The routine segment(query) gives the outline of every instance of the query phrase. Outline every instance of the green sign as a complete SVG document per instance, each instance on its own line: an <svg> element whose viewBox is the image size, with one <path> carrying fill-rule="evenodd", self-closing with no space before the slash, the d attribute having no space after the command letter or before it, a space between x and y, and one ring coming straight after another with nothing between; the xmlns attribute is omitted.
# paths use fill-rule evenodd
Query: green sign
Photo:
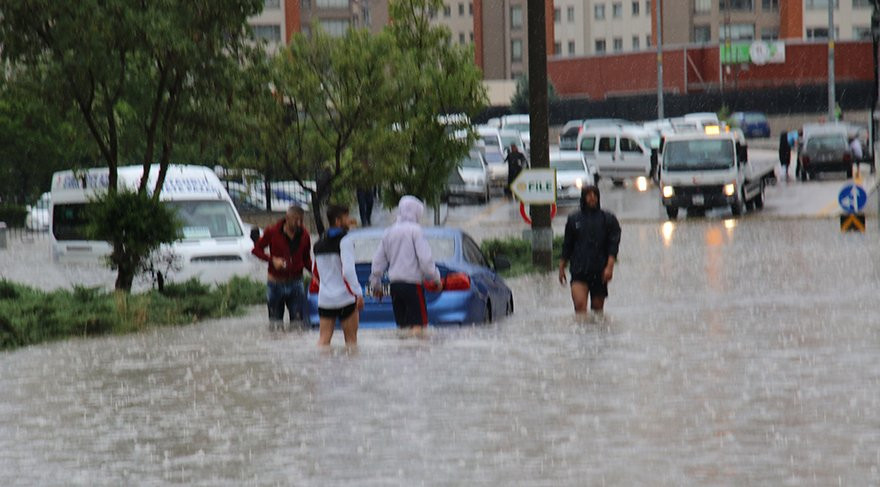
<svg viewBox="0 0 880 487"><path fill-rule="evenodd" d="M722 43L719 49L721 65L734 64L744 64L744 63L761 65L771 63L785 63L785 46L783 42L773 41L755 41L751 42L740 42Z"/></svg>

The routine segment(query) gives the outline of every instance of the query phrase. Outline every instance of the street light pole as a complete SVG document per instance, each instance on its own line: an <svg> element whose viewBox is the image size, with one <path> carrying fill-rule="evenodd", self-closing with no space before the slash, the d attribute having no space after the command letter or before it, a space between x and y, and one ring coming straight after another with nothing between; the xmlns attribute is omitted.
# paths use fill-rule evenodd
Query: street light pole
<svg viewBox="0 0 880 487"><path fill-rule="evenodd" d="M547 79L546 21L546 0L527 0L528 24L528 62L529 84L530 146L530 165L532 169L549 168L549 149ZM550 205L531 205L530 210L532 222L532 260L535 267L548 271L552 269L552 246L553 236L551 224Z"/></svg>
<svg viewBox="0 0 880 487"><path fill-rule="evenodd" d="M836 113L835 79L834 54L834 0L828 0L828 120L833 122L837 120Z"/></svg>
<svg viewBox="0 0 880 487"><path fill-rule="evenodd" d="M657 10L656 28L657 36L657 89L657 109L658 119L664 119L663 79L662 43L662 0L656 0Z"/></svg>

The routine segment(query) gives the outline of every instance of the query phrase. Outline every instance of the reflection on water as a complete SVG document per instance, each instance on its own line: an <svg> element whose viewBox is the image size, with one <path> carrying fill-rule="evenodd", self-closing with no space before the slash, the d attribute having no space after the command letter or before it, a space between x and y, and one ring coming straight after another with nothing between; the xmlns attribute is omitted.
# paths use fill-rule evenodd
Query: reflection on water
<svg viewBox="0 0 880 487"><path fill-rule="evenodd" d="M357 353L346 352L339 339L328 353L316 348L317 332L270 333L260 306L244 317L132 336L63 342L0 355L0 484L101 485L172 483L211 485L271 484L294 485L863 485L880 483L880 333L877 326L878 245L873 239L840 235L834 221L774 222L743 219L731 235L723 221L677 221L674 240L667 239L661 224L625 225L623 243L604 317L580 323L574 319L568 289L559 285L554 274L512 280L517 314L491 326L432 330L426 339L403 338L394 330L363 330Z"/></svg>

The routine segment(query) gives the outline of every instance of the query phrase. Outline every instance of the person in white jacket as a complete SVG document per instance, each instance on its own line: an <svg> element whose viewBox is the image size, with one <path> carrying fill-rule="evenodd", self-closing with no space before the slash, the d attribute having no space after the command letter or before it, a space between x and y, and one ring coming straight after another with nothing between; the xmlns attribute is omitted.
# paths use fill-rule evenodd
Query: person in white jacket
<svg viewBox="0 0 880 487"><path fill-rule="evenodd" d="M357 277L354 259L353 247L350 239L345 238L351 222L348 208L332 204L327 211L327 219L330 227L325 234L314 246L313 252L315 256L313 278L319 280L318 304L319 322L319 345L329 347L337 320L340 320L346 345L351 346L356 345L359 322L359 313L364 307L363 293Z"/></svg>
<svg viewBox="0 0 880 487"><path fill-rule="evenodd" d="M396 223L386 230L372 260L370 280L371 290L374 296L381 297L381 282L383 274L387 271L390 282L390 291L395 321L399 328L412 328L414 333L420 333L427 324L427 311L425 303L423 282L428 281L434 290L440 290L442 286L440 273L433 260L430 247L419 222L424 211L424 205L417 197L407 195L400 198Z"/></svg>

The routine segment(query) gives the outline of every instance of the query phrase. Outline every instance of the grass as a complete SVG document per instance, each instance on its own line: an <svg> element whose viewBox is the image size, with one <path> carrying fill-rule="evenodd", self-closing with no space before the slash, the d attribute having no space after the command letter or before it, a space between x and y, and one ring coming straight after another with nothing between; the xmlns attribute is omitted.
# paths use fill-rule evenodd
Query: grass
<svg viewBox="0 0 880 487"><path fill-rule="evenodd" d="M189 324L205 319L239 315L245 306L263 303L265 299L265 284L242 278L235 278L224 285L209 286L193 280L178 284L167 284L163 293L155 291L134 295L116 292L107 292L96 288L76 287L72 290L45 292L0 279L0 350L8 350L40 343L70 338L130 333L160 326Z"/></svg>
<svg viewBox="0 0 880 487"><path fill-rule="evenodd" d="M532 251L530 242L520 238L508 238L506 239L488 239L483 241L481 247L484 254L491 260L497 255L503 255L510 260L511 266L509 270L499 273L504 277L516 277L528 274L544 272L532 264ZM561 253L563 236L555 236L553 240L553 255L550 268L555 269L558 264Z"/></svg>

